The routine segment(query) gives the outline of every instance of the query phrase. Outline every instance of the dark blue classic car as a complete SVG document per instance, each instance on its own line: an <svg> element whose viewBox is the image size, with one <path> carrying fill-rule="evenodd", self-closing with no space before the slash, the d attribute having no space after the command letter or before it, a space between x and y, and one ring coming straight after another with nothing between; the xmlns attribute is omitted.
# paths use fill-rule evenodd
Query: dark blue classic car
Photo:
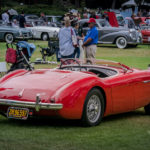
<svg viewBox="0 0 150 150"><path fill-rule="evenodd" d="M23 28L16 27L6 26L0 26L0 40L4 41L8 43L12 43L14 41L18 39L23 40L27 40L32 38L32 34L30 30Z"/></svg>

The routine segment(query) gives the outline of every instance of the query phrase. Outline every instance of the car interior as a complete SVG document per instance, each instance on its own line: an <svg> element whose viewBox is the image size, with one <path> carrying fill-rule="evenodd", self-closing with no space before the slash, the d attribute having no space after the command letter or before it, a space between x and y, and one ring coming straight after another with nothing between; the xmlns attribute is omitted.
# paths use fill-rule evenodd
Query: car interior
<svg viewBox="0 0 150 150"><path fill-rule="evenodd" d="M104 78L116 75L117 73L117 71L115 70L102 67L98 67L84 66L77 66L67 65L69 66L64 66L64 67L60 69L65 70L76 71L80 71L86 73L92 73L96 75L101 78Z"/></svg>

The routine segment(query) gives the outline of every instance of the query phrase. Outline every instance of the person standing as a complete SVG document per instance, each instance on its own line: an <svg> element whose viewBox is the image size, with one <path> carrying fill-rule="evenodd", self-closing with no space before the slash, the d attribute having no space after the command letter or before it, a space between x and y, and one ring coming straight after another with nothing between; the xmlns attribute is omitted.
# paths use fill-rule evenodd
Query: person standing
<svg viewBox="0 0 150 150"><path fill-rule="evenodd" d="M25 28L26 21L24 16L24 12L22 12L19 18L19 27L21 28Z"/></svg>
<svg viewBox="0 0 150 150"><path fill-rule="evenodd" d="M8 10L6 11L2 14L2 19L4 23L9 24L10 23L9 19L9 15Z"/></svg>
<svg viewBox="0 0 150 150"><path fill-rule="evenodd" d="M88 30L87 34L84 39L83 46L84 48L85 46L85 50L86 62L92 64L95 62L95 57L97 48L98 38L98 31L95 25L96 24L96 20L94 18L90 18L88 22L90 30L89 28L89 32Z"/></svg>
<svg viewBox="0 0 150 150"><path fill-rule="evenodd" d="M59 46L60 50L59 51L61 55L61 58L74 58L74 54L75 48L77 45L77 40L76 35L74 30L71 26L70 20L69 19L65 19L64 24L65 22L65 26L62 28L61 28L58 36L59 38Z"/></svg>
<svg viewBox="0 0 150 150"><path fill-rule="evenodd" d="M48 24L48 20L44 13L41 13L40 16L41 16L40 19L43 20L44 23L47 24Z"/></svg>
<svg viewBox="0 0 150 150"><path fill-rule="evenodd" d="M79 28L79 23L77 22L76 21L73 25L74 29L77 39L77 47L75 49L75 53L74 51L75 58L79 58L80 56L80 51L79 44L79 40L82 40L82 38L80 37L78 32Z"/></svg>

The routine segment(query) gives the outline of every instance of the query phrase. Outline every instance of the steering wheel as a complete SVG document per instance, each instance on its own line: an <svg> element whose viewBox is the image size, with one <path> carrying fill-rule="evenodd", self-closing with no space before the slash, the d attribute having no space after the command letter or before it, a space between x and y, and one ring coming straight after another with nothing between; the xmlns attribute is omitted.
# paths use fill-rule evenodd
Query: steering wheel
<svg viewBox="0 0 150 150"><path fill-rule="evenodd" d="M69 59L61 59L61 63L59 69L62 69L62 66L64 65L77 64L80 68L80 72L81 70L81 66L79 62L80 61L76 61L78 60L71 58L67 58Z"/></svg>

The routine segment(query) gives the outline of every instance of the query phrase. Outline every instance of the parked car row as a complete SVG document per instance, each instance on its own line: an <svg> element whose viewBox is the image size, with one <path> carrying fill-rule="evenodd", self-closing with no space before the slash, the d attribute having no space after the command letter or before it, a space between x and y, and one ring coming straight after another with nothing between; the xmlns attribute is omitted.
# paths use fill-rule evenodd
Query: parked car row
<svg viewBox="0 0 150 150"><path fill-rule="evenodd" d="M117 47L123 49L131 45L135 47L139 44L143 42L144 43L150 43L150 33L149 26L143 25L143 22L140 29L140 30L136 28L136 26L133 20L129 17L124 19L118 14L116 14L116 19L117 21L119 17L120 18L118 23L120 27L112 27L111 23L110 23L103 19L96 19L96 27L98 28L99 34L99 41L97 42L104 44L116 44ZM20 39L26 39L24 40L33 39L43 40L45 41L49 40L49 39L57 36L59 32L61 25L61 16L46 16L49 23L46 23L37 16L35 15L25 15L26 21L26 28L23 29L4 25L3 24L0 20L0 40L6 41L6 42L10 43L15 40ZM88 30L88 20L86 19L81 19L79 22L81 29L85 35Z"/></svg>
<svg viewBox="0 0 150 150"><path fill-rule="evenodd" d="M42 25L36 25L33 21L32 23L30 23L33 25L25 28L14 27L6 25L0 25L0 40L4 41L8 43L11 43L16 40L21 40L38 39L43 40L45 41L49 39L50 38L54 38L58 35L59 31L60 28L58 27L54 27Z"/></svg>

